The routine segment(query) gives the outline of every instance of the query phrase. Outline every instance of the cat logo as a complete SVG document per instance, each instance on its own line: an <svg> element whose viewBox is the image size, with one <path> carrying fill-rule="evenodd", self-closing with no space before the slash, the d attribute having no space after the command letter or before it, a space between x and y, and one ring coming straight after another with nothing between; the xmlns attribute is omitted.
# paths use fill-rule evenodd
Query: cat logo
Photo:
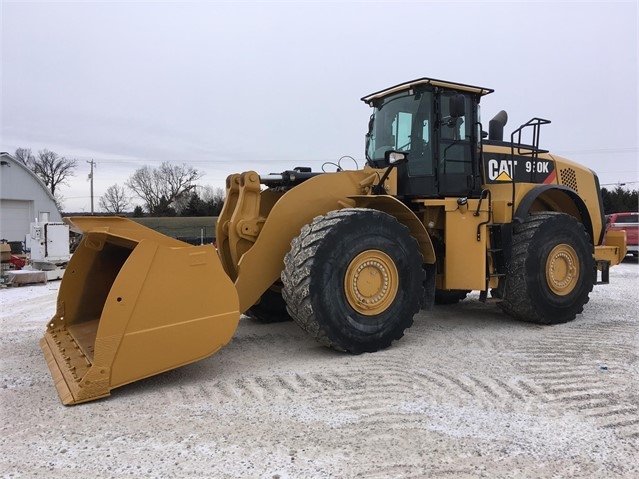
<svg viewBox="0 0 639 479"><path fill-rule="evenodd" d="M516 182L521 183L531 183L546 184L554 182L556 177L554 162L550 160L541 158L534 158L523 156L517 156L502 154L487 159L485 163L485 175L487 183L500 184Z"/></svg>
<svg viewBox="0 0 639 479"><path fill-rule="evenodd" d="M512 182L515 175L515 169L517 165L517 160L503 159L498 160L496 159L489 159L487 165L489 181Z"/></svg>
<svg viewBox="0 0 639 479"><path fill-rule="evenodd" d="M495 181L500 181L509 182L513 181L511 177L504 171L505 172L500 173L495 179Z"/></svg>

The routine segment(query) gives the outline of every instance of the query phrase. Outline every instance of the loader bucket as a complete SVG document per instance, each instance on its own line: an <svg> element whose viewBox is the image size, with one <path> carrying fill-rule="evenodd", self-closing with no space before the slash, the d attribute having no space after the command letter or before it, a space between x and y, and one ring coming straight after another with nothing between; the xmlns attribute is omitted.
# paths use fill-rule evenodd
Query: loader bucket
<svg viewBox="0 0 639 479"><path fill-rule="evenodd" d="M239 321L239 301L234 285L223 270L214 246L193 246L165 236L127 219L115 217L76 217L66 221L83 234L83 239L70 260L60 286L56 313L50 322L40 343L62 402L67 406L108 396L111 389L202 359L214 353L230 341Z"/></svg>

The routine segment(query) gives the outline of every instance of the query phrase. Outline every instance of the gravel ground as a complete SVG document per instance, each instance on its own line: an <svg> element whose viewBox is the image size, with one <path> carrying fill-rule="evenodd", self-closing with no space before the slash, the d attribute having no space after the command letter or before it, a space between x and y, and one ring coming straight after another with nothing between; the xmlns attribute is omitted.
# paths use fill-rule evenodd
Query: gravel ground
<svg viewBox="0 0 639 479"><path fill-rule="evenodd" d="M502 314L495 306L480 303L475 293L462 303L418 314L414 327L389 350L352 357L323 349L293 323L262 325L243 319L232 342L215 356L188 366L115 390L108 399L71 407L61 405L38 343L48 319L53 315L59 282L0 290L1 362L0 368L1 432L0 476L7 477L105 478L110 477L217 477L303 478L352 477L380 478L463 477L639 477L639 264L631 258L611 270L611 285L596 286L583 315L569 324L546 327L517 322Z"/></svg>

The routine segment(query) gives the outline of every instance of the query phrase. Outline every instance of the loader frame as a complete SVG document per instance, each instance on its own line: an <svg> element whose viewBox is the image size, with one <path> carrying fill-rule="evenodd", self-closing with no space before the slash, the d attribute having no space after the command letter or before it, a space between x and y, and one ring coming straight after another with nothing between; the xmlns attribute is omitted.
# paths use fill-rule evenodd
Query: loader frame
<svg viewBox="0 0 639 479"><path fill-rule="evenodd" d="M255 316L261 304L275 320L292 319L322 345L356 354L381 350L402 337L420 307L429 311L435 301L458 302L474 289L485 302L489 291L504 311L513 317L543 325L569 321L582 312L599 270L607 283L609 268L625 258L626 244L624 232L609 232L604 243L604 217L598 178L592 171L539 148L540 126L550 122L536 117L515 131L509 143L501 140L508 115L502 111L492 121L486 142L479 116L479 101L490 89L422 77L361 98L374 109L366 138L367 166L354 171L314 172L305 167L261 177L255 170L229 176L226 183L226 200L216 225L216 245L192 246L155 232L123 217L79 217L64 219L84 237L70 260L59 292L56 311L40 343L62 402L68 406L107 396L113 388L203 359L230 342L243 312ZM533 144L522 145L521 133L527 128L532 129Z"/></svg>

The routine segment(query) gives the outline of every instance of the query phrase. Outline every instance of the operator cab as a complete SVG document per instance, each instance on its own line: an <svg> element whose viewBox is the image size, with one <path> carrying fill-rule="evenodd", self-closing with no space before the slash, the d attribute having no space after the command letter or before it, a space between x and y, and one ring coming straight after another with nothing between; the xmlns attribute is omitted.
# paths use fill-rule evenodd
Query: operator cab
<svg viewBox="0 0 639 479"><path fill-rule="evenodd" d="M405 152L408 160L397 165L398 195L408 197L434 197L455 196L478 197L481 190L481 173L479 162L481 155L481 129L479 105L482 96L491 93L491 89L425 78L394 86L361 99L375 109L369 121L369 129L366 135L366 157L369 165L378 168L388 167L388 152Z"/></svg>

